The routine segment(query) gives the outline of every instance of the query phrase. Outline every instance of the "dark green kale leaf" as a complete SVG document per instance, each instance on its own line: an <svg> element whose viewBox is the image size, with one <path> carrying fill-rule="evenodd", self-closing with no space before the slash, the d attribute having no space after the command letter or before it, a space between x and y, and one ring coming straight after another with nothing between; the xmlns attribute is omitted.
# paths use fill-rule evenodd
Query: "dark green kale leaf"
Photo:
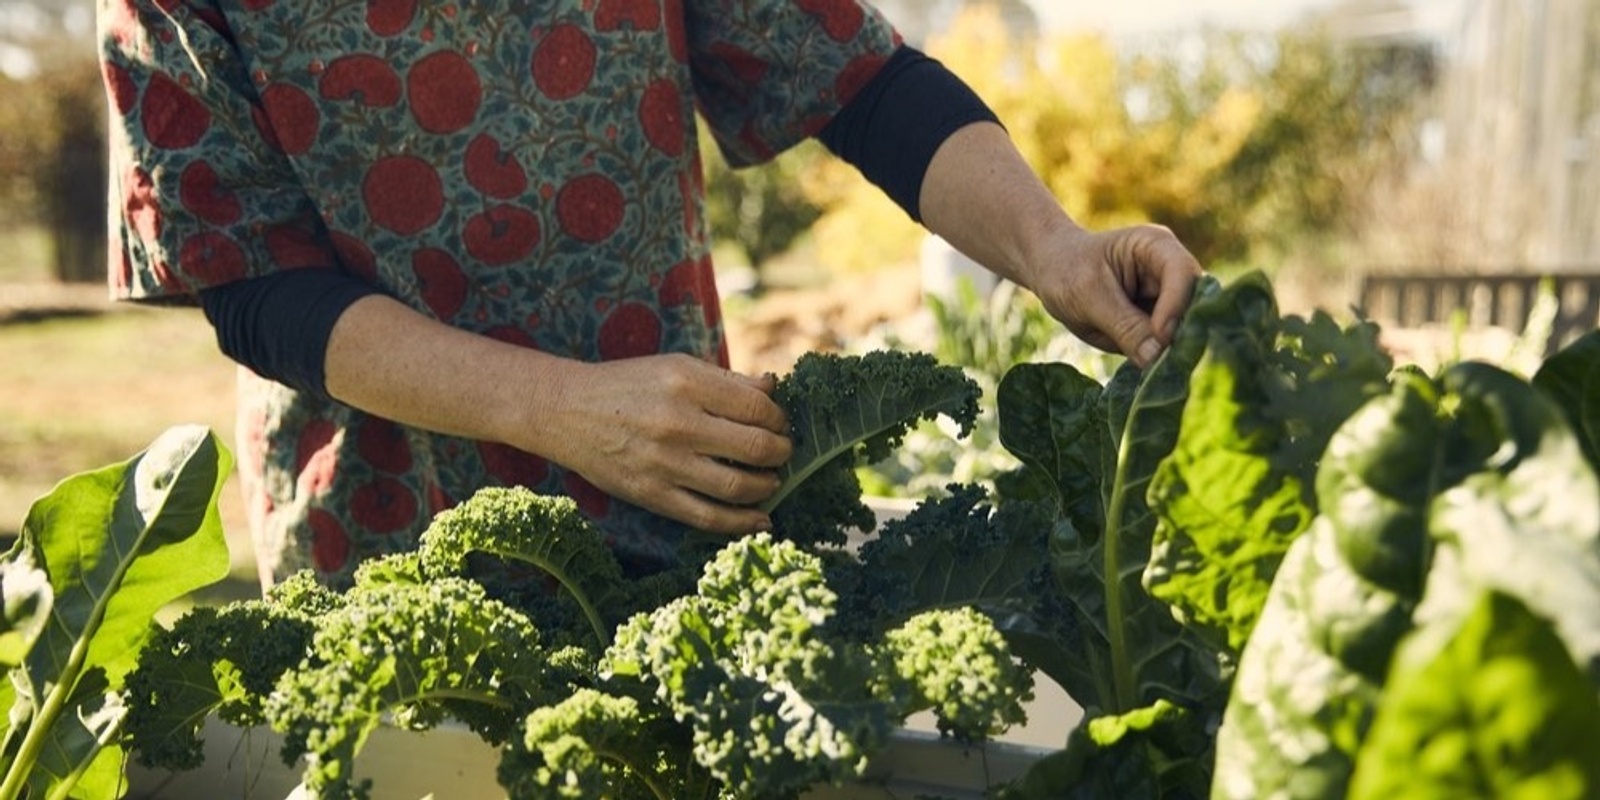
<svg viewBox="0 0 1600 800"><path fill-rule="evenodd" d="M615 625L637 610L629 594L630 583L601 535L581 513L571 498L538 494L527 488L487 487L456 506L438 514L421 536L420 555L422 572L431 578L468 575L468 556L480 552L501 560L533 566L550 577L552 591L529 609L550 643L585 642L597 652L610 642Z"/></svg>
<svg viewBox="0 0 1600 800"><path fill-rule="evenodd" d="M276 603L246 600L221 607L197 607L154 636L126 684L127 720L124 727L138 761L146 767L185 770L199 768L202 760L201 730L209 715L243 728L265 723L264 703L280 676L301 664L308 654L314 628L314 618Z"/></svg>
<svg viewBox="0 0 1600 800"><path fill-rule="evenodd" d="M860 500L861 488L854 468L886 458L916 422L945 414L967 435L976 417L980 388L957 367L942 365L928 354L883 350L855 356L807 352L779 382L772 396L787 413L795 453L779 472L780 489L761 507L772 514L776 535L800 543L844 544L848 528L870 528L873 516Z"/></svg>
<svg viewBox="0 0 1600 800"><path fill-rule="evenodd" d="M530 620L503 603L489 599L481 586L461 578L437 578L425 584L387 583L354 586L341 609L319 620L307 664L282 676L265 704L266 717L273 728L285 735L284 759L307 758L306 788L323 800L368 797L368 782L354 779L354 759L366 737L387 718L402 727L425 729L448 717L461 720L491 743L511 738L528 709L554 701L567 687L551 685L546 653Z"/></svg>

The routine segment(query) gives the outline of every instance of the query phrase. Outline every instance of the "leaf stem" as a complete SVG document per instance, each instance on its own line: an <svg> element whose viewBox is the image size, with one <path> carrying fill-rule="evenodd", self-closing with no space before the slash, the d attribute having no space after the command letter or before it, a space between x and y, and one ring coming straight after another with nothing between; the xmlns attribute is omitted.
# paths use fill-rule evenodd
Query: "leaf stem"
<svg viewBox="0 0 1600 800"><path fill-rule="evenodd" d="M1117 464L1108 508L1102 545L1103 567L1106 592L1107 637L1112 662L1113 704L1112 712L1117 715L1136 708L1133 668L1128 648L1124 604L1124 591L1120 559L1120 542L1122 534L1122 519L1125 513L1127 472L1129 468L1131 435L1125 429L1118 445Z"/></svg>
<svg viewBox="0 0 1600 800"><path fill-rule="evenodd" d="M611 631L591 599L582 591L582 587L558 564L551 559L536 557L528 552L502 547L483 547L483 551L500 558L518 560L534 565L554 578L575 601L594 632L602 651L611 645Z"/></svg>
<svg viewBox="0 0 1600 800"><path fill-rule="evenodd" d="M609 760L623 767L644 783L654 796L659 800L672 800L672 795L649 774L631 763L619 753L607 749L597 748L594 752L601 757Z"/></svg>
<svg viewBox="0 0 1600 800"><path fill-rule="evenodd" d="M0 788L0 800L16 800L22 796L30 771L36 764L55 721L60 717L81 675L93 635L83 635L78 637L54 686L30 721L26 734ZM95 631L104 617L105 603L97 603L84 630Z"/></svg>

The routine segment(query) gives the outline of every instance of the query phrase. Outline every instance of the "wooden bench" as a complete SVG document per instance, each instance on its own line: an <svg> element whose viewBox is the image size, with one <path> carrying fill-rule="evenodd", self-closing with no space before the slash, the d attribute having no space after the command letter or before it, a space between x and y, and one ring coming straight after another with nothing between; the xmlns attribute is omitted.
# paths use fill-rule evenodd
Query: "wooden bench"
<svg viewBox="0 0 1600 800"><path fill-rule="evenodd" d="M1520 334L1526 327L1535 304L1547 284L1558 303L1547 348L1547 355L1586 333L1600 327L1600 265L1591 269L1543 273L1515 273L1460 275L1429 274L1364 276L1360 283L1358 312L1386 327L1415 328L1452 324L1458 317L1468 329L1496 327Z"/></svg>

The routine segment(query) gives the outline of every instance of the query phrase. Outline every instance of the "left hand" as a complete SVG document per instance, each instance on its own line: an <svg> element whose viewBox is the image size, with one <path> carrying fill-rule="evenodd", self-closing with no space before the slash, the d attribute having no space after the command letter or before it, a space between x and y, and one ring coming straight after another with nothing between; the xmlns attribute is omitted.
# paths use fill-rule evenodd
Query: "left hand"
<svg viewBox="0 0 1600 800"><path fill-rule="evenodd" d="M1157 225L1140 225L1093 233L1066 222L1052 230L1033 248L1024 281L1052 315L1083 340L1104 350L1123 353L1143 369L1149 367L1169 345L1202 271L1199 263L1167 228Z"/></svg>
<svg viewBox="0 0 1600 800"><path fill-rule="evenodd" d="M1170 230L1157 225L1141 225L1101 232L1089 232L1075 224L1023 159L1001 126L981 121L961 128L944 140L929 165L921 189L920 206L926 225L970 258L1039 295L1046 309L1072 332L1096 347L1125 354L1142 368L1148 367L1168 345L1203 270Z"/></svg>

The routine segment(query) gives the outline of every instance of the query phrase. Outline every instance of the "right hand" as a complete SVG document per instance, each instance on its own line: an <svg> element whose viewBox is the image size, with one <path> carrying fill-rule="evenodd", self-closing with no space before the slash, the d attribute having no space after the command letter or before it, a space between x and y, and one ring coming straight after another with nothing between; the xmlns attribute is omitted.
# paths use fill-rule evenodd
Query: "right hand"
<svg viewBox="0 0 1600 800"><path fill-rule="evenodd" d="M728 534L750 533L771 528L769 516L755 506L773 495L779 486L775 471L793 454L785 414L771 398L774 378L744 376L688 355L670 354L596 363L574 363L555 409L541 409L539 425L565 432L544 448L545 454L610 495L704 531Z"/></svg>

